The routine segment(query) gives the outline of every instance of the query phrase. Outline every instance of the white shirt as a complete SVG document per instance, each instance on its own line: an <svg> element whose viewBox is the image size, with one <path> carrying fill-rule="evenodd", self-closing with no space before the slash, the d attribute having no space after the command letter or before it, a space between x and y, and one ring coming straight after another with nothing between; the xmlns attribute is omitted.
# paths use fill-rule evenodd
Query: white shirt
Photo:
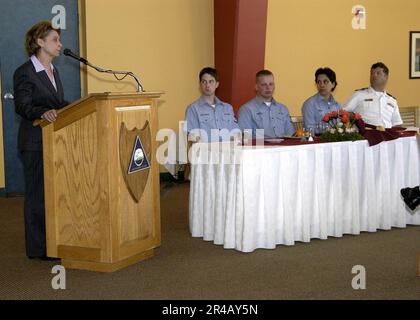
<svg viewBox="0 0 420 320"><path fill-rule="evenodd" d="M56 91L57 91L57 87L56 85L55 78L53 77L51 78L48 74L45 68L39 60L35 55L32 55L30 58L34 66L37 73L40 72L44 71L47 73L48 77L50 80ZM54 68L52 64L50 64L50 65L52 72L54 72Z"/></svg>
<svg viewBox="0 0 420 320"><path fill-rule="evenodd" d="M377 92L371 87L355 91L351 97L344 103L344 109L350 112L355 112L360 113L364 121L369 124L377 126L382 126L386 128L390 128L397 125L401 125L403 122L400 115L397 100L385 91L383 92Z"/></svg>

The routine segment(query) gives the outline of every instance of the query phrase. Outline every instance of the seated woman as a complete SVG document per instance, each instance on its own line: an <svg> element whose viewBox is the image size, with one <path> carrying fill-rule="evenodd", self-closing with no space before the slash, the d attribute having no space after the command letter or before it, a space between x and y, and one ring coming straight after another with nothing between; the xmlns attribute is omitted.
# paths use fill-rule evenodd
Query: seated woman
<svg viewBox="0 0 420 320"><path fill-rule="evenodd" d="M332 94L337 85L336 76L335 72L329 68L318 68L315 73L315 80L318 92L318 93L307 99L303 104L302 109L302 113L305 129L312 129L315 134L321 134L322 117L327 113L341 109L341 105L335 100Z"/></svg>

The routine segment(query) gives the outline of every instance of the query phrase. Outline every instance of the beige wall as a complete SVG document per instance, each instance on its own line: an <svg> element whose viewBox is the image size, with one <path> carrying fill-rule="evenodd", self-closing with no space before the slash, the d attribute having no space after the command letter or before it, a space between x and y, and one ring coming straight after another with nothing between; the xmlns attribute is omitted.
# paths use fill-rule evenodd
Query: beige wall
<svg viewBox="0 0 420 320"><path fill-rule="evenodd" d="M400 106L420 105L420 80L408 80L409 31L420 30L420 0L358 0L269 0L265 65L275 73L277 87L276 98L286 104L293 115L298 115L303 101L316 92L313 75L317 67L329 66L336 71L339 84L335 94L338 101L343 102L354 90L368 85L369 69L372 63L381 60L390 67L389 92L398 98ZM159 108L159 127L178 129L178 120L183 119L186 105L199 96L197 74L203 66L214 65L213 20L213 0L79 0L85 8L85 38L80 39L85 45L82 51L92 63L102 67L132 71L138 75L147 91L164 90L163 103ZM116 91L136 90L133 81L118 82L110 75L103 75L90 70L86 82L87 92ZM352 17L351 8L358 3L367 8L367 30L353 30L351 26ZM2 147L0 153L0 187L4 186Z"/></svg>
<svg viewBox="0 0 420 320"><path fill-rule="evenodd" d="M98 66L118 70L131 70L139 77L146 91L164 91L163 102L159 108L159 127L178 130L178 120L183 120L186 106L199 96L198 74L202 67L214 65L213 18L213 0L79 0L81 35L81 53L87 57L90 62ZM89 68L87 80L82 76L82 93L87 93L108 91L121 92L133 91L137 88L131 78L119 83L112 75L103 75ZM0 188L5 187L1 108L0 111Z"/></svg>
<svg viewBox="0 0 420 320"><path fill-rule="evenodd" d="M420 31L420 0L366 0L362 1L346 0L295 0L291 1L269 0L266 46L266 67L274 72L276 77L276 98L286 104L293 115L299 115L303 100L315 93L314 74L317 67L330 66L337 74L338 85L335 95L337 100L342 103L352 94L353 90L368 86L370 65L378 61L383 61L390 69L388 91L397 98L400 106L420 105L420 80L408 80L409 52L409 31ZM353 30L351 22L353 16L351 12L352 7L359 4L364 5L367 11L367 30Z"/></svg>
<svg viewBox="0 0 420 320"><path fill-rule="evenodd" d="M134 72L140 79L146 91L164 91L163 102L159 108L159 127L177 129L179 120L183 120L186 106L199 96L198 74L202 67L214 64L213 23L213 0L87 0L85 4L86 36L86 47L84 51L91 63L103 67L118 70L129 70ZM136 89L134 83L131 79L121 82L116 81L112 75L102 75L90 69L87 80L87 93L107 91L121 92L132 91Z"/></svg>

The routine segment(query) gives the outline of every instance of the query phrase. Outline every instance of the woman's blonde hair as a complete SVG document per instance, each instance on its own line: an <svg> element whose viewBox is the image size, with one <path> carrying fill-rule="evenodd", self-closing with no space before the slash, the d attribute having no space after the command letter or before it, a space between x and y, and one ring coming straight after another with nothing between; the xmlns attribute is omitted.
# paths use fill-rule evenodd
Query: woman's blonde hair
<svg viewBox="0 0 420 320"><path fill-rule="evenodd" d="M44 39L52 31L56 31L59 35L62 30L53 28L53 27L50 21L41 21L36 24L29 29L26 34L25 39L25 46L26 52L29 56L36 55L40 48L37 42L38 39Z"/></svg>

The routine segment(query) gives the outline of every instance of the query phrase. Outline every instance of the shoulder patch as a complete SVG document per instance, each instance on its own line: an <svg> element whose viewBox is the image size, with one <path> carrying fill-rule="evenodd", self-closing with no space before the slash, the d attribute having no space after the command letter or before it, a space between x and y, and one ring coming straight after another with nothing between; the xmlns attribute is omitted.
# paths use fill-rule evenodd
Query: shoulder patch
<svg viewBox="0 0 420 320"><path fill-rule="evenodd" d="M397 99L397 98L393 96L388 92L387 91L387 95L395 99L396 101Z"/></svg>
<svg viewBox="0 0 420 320"><path fill-rule="evenodd" d="M369 88L367 87L363 88L357 89L354 91L359 91L366 90Z"/></svg>

